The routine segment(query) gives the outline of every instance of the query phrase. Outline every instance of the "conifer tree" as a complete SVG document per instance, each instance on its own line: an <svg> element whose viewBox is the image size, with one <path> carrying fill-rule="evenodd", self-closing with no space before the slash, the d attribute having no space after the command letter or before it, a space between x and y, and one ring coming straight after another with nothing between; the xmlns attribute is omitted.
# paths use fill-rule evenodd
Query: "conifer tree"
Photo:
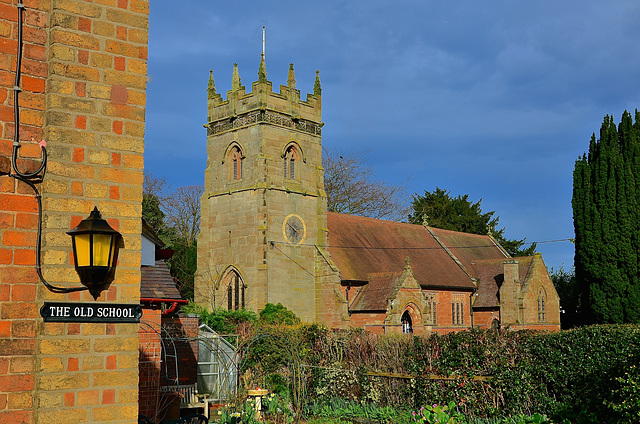
<svg viewBox="0 0 640 424"><path fill-rule="evenodd" d="M575 162L572 201L576 245L575 258L576 279L583 313L582 322L587 323L640 323L640 286L639 263L640 241L640 213L638 196L640 196L640 113L636 109L634 122L631 114L625 111L617 129L613 117L605 116L598 139L592 134L588 154L584 154Z"/></svg>

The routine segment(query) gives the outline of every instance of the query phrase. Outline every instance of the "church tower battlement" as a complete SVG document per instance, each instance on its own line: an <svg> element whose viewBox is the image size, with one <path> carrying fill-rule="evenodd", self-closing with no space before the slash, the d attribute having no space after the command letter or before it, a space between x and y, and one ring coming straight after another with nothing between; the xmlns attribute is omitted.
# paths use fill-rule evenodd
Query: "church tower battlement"
<svg viewBox="0 0 640 424"><path fill-rule="evenodd" d="M258 312L267 303L281 303L307 322L318 320L316 273L317 251L327 245L327 205L322 164L321 86L317 70L312 94L301 100L296 84L293 63L289 67L287 82L276 94L267 78L266 67L263 53L258 70L258 78L248 94L240 79L237 64L233 67L232 84L225 100L216 90L211 70L207 91L207 167L205 171L204 193L201 200L201 229L198 240L198 270L194 295L197 302L211 309L222 307L230 309L248 308Z"/></svg>
<svg viewBox="0 0 640 424"><path fill-rule="evenodd" d="M307 94L306 100L300 100L300 92L296 86L293 64L290 64L287 85L280 85L280 93L272 92L272 82L267 80L265 62L263 57L260 64L258 81L252 82L252 92L246 93L245 87L241 83L237 64L234 64L231 90L227 90L227 100L223 99L221 94L216 92L212 70L210 74L208 89L208 123L206 127L208 136L215 135L255 123L262 122L268 122L284 126L296 130L320 136L322 127L321 116L321 89L318 70L316 76L313 94Z"/></svg>

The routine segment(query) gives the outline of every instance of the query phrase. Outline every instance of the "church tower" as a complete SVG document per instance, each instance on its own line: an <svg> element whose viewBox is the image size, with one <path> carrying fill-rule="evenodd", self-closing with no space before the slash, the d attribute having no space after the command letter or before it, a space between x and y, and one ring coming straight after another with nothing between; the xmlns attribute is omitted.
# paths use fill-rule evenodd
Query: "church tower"
<svg viewBox="0 0 640 424"><path fill-rule="evenodd" d="M198 241L198 268L195 291L195 301L209 309L217 308L262 310L266 303L281 303L305 321L317 321L320 313L316 296L316 252L325 247L327 237L326 198L323 181L321 134L321 87L317 72L312 94L302 101L296 85L293 64L289 67L287 85L281 85L278 93L272 91L272 83L267 80L264 53L259 66L258 79L247 93L240 79L237 64L233 67L232 86L225 101L216 91L212 73L208 84L207 163L204 192L201 202L201 230Z"/></svg>

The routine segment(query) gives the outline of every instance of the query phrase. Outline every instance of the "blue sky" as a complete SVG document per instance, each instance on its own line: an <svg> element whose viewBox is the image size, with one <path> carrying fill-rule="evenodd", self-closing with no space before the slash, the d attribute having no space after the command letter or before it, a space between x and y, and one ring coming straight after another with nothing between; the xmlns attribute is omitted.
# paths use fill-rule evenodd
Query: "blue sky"
<svg viewBox="0 0 640 424"><path fill-rule="evenodd" d="M247 90L256 79L262 46L262 25L266 26L266 59L268 78L276 88L286 83L288 64L294 62L297 84L303 97L312 92L316 69L320 69L323 107L323 146L367 155L381 181L396 184L404 183L409 194L444 188L453 195L469 194L471 200L482 200L483 211L495 210L508 237L540 242L573 238L571 202L573 162L587 149L591 133L598 132L604 115L613 114L617 123L623 111L640 108L640 2L632 0L605 2L595 0L522 2L510 0L480 2L476 0L443 1L415 0L222 2L201 0L152 0L150 16L149 73L145 145L145 169L157 177L164 177L174 186L202 184L206 159L205 144L206 92L209 70L213 69L217 91L225 94L230 87L233 64L238 63L240 75ZM538 247L549 267L573 266L573 244L565 242L541 243Z"/></svg>

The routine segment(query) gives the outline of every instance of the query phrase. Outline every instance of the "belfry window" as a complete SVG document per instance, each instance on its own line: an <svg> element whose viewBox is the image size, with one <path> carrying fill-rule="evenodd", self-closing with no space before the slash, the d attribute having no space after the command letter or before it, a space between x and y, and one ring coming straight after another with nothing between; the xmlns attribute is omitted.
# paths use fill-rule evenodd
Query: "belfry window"
<svg viewBox="0 0 640 424"><path fill-rule="evenodd" d="M228 310L237 310L245 307L245 286L240 276L237 272L234 271L229 274L227 281L227 304Z"/></svg>
<svg viewBox="0 0 640 424"><path fill-rule="evenodd" d="M546 321L546 297L543 289L540 289L538 298L537 302L538 308L538 322L542 322Z"/></svg>
<svg viewBox="0 0 640 424"><path fill-rule="evenodd" d="M299 160L299 156L297 150L294 146L290 146L286 151L284 157L283 169L284 173L284 178L292 179L296 179L296 164Z"/></svg>
<svg viewBox="0 0 640 424"><path fill-rule="evenodd" d="M230 152L231 176L233 180L237 180L242 179L243 165L243 160L242 153L238 147L234 146Z"/></svg>

